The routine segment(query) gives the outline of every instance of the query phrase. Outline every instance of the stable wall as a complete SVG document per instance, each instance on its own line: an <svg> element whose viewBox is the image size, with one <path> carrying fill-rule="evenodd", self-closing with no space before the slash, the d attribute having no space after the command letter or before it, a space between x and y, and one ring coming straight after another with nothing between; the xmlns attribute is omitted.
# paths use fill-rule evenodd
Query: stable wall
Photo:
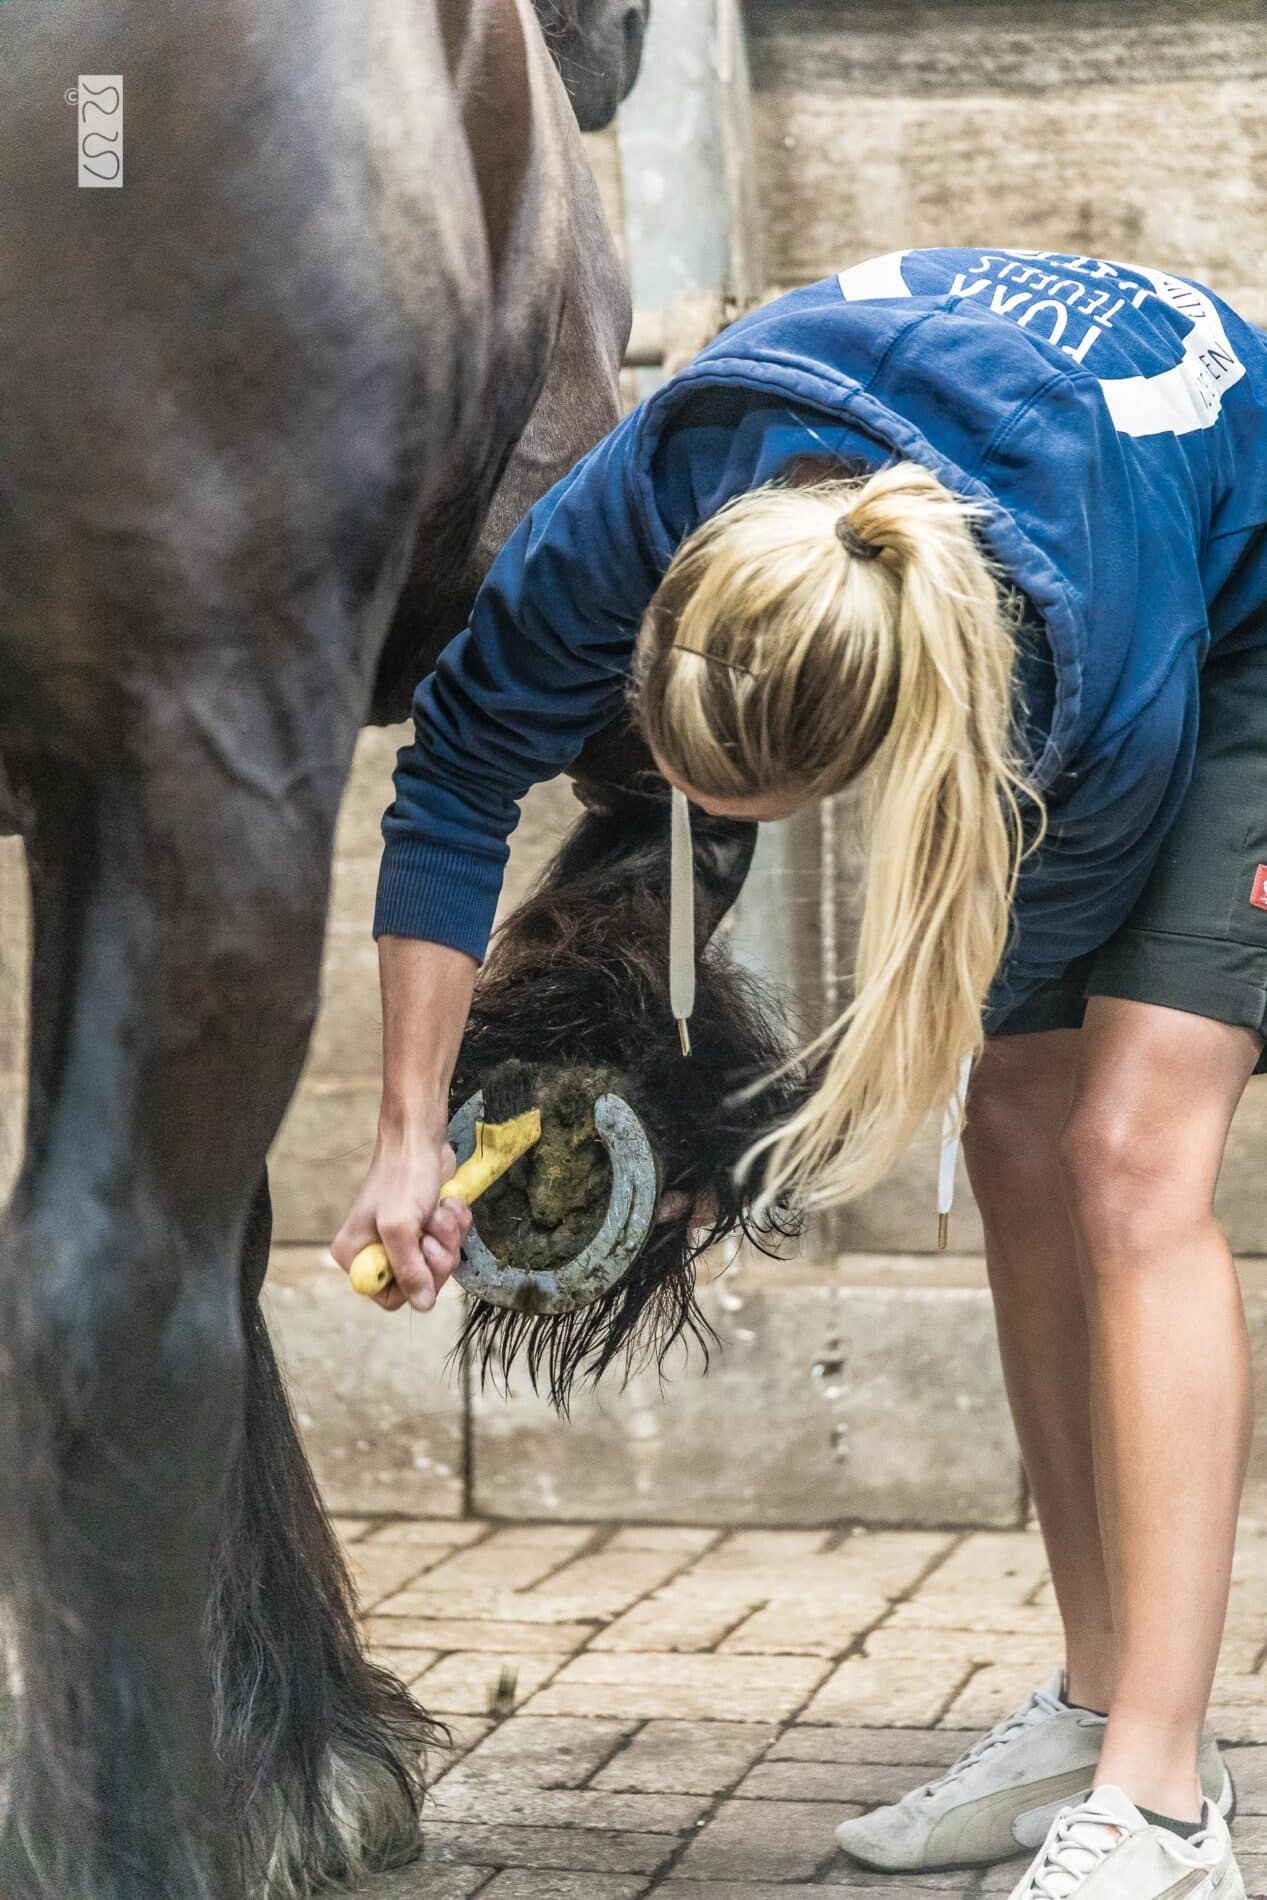
<svg viewBox="0 0 1267 1900"><path fill-rule="evenodd" d="M511 1516L637 1516L804 1524L857 1516L872 1521L1014 1523L1024 1496L996 1368L976 1213L962 1192L948 1261L934 1256L932 1143L790 1265L746 1263L705 1295L726 1351L707 1381L679 1372L663 1404L653 1378L581 1405L569 1430L523 1393L510 1406L466 1394L444 1368L459 1312L451 1295L431 1319L387 1319L354 1301L320 1256L359 1182L372 1145L378 1085L378 984L369 928L382 811L398 732L364 735L340 826L322 1011L303 1081L274 1150L273 1173L281 1249L270 1295L318 1462L335 1501L456 1514L468 1506ZM1258 4L1100 4L1100 0L916 6L907 0L750 0L748 11L767 274L772 283L807 281L868 255L919 243L1002 243L1133 256L1201 277L1267 322L1267 38ZM837 968L846 971L858 833L843 805L827 826L802 822L783 857L779 903L789 922L789 967L806 1007L820 1006L835 932ZM1219 1204L1243 1266L1263 1385L1267 1379L1267 1170L1267 1082L1256 1081L1236 1119ZM0 842L0 1184L15 1154L24 901L17 846ZM574 812L566 786L535 792L513 849L508 901L536 874ZM619 223L620 182L611 138L594 143L608 203ZM1267 1444L1255 1459L1250 1509L1267 1512ZM657 36L671 30L668 6L657 11L644 84L656 84ZM667 195L665 216L691 214Z"/></svg>

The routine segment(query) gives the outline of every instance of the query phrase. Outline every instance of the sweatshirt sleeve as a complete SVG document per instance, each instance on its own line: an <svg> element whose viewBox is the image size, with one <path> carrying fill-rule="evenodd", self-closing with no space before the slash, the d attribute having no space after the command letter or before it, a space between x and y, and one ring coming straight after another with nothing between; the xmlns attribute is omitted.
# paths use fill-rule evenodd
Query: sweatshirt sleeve
<svg viewBox="0 0 1267 1900"><path fill-rule="evenodd" d="M532 785L566 770L588 739L618 716L624 700L637 628L661 577L647 541L635 489L636 411L537 504L502 550L479 593L469 627L448 646L414 698L414 741L398 754L394 801L383 820L384 842L374 933L439 942L481 960L488 944L520 800Z"/></svg>
<svg viewBox="0 0 1267 1900"><path fill-rule="evenodd" d="M1063 797L1050 799L1048 834L1022 870L1015 907L1013 940L987 1002L986 1031L992 1035L1041 983L1059 976L1072 961L1099 948L1126 922L1159 855L1191 778L1199 719L1197 641L1187 643L1155 696L1130 722L1097 743L1085 761L1073 771L1073 786Z"/></svg>

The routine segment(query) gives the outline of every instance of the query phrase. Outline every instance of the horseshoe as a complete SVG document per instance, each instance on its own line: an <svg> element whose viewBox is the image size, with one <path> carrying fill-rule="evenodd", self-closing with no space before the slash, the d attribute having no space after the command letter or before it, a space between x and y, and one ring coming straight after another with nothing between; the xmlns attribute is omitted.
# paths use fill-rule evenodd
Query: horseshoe
<svg viewBox="0 0 1267 1900"><path fill-rule="evenodd" d="M566 1314L592 1303L617 1284L638 1256L654 1224L658 1195L658 1170L645 1127L622 1096L607 1092L594 1103L595 1126L611 1163L612 1191L604 1221L591 1241L575 1257L547 1270L528 1272L501 1263L479 1236L476 1215L465 1239L455 1277L468 1293L488 1303L528 1314ZM483 1091L478 1091L452 1116L447 1133L459 1165L473 1152L475 1124L483 1112Z"/></svg>

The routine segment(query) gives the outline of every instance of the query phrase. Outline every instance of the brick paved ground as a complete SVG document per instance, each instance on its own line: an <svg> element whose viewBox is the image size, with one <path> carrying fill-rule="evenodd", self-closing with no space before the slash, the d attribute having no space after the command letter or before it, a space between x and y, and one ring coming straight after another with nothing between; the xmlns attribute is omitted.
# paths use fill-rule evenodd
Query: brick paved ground
<svg viewBox="0 0 1267 1900"><path fill-rule="evenodd" d="M1055 1617L1038 1539L1025 1533L872 1533L491 1525L468 1522L345 1520L342 1525L376 1647L452 1727L454 1748L438 1761L421 1866L372 1884L373 1900L668 1900L821 1900L840 1891L873 1896L1006 1894L1020 1869L895 1881L861 1874L833 1850L835 1822L933 1772L1019 1701L1058 1661ZM1267 1895L1267 1749L1267 1592L1267 1530L1243 1536L1214 1718L1241 1788L1238 1840L1250 1895Z"/></svg>

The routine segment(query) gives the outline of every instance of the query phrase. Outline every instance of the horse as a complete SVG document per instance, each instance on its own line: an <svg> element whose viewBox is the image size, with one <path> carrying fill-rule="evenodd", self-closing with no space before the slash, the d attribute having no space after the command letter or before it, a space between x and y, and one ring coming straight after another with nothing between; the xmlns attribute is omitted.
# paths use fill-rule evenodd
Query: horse
<svg viewBox="0 0 1267 1900"><path fill-rule="evenodd" d="M533 0L571 99L582 131L596 131L610 123L619 104L629 95L639 75L651 0Z"/></svg>
<svg viewBox="0 0 1267 1900"><path fill-rule="evenodd" d="M415 1855L427 1716L361 1646L348 1577L310 1477L259 1308L271 1224L263 1161L298 1076L314 1015L335 817L360 724L397 715L523 509L615 421L629 301L563 87L526 0L232 0L165 13L115 0L6 0L0 148L0 804L26 840L34 930L29 1107L23 1167L0 1242L0 1562L11 1615L16 1734L0 1833L0 1890L8 1900L284 1900ZM565 5L559 48L588 122L630 80L646 6ZM124 73L128 154L120 190L77 190L65 90L83 69ZM625 64L599 97L588 69L617 72L604 38L619 11Z"/></svg>

